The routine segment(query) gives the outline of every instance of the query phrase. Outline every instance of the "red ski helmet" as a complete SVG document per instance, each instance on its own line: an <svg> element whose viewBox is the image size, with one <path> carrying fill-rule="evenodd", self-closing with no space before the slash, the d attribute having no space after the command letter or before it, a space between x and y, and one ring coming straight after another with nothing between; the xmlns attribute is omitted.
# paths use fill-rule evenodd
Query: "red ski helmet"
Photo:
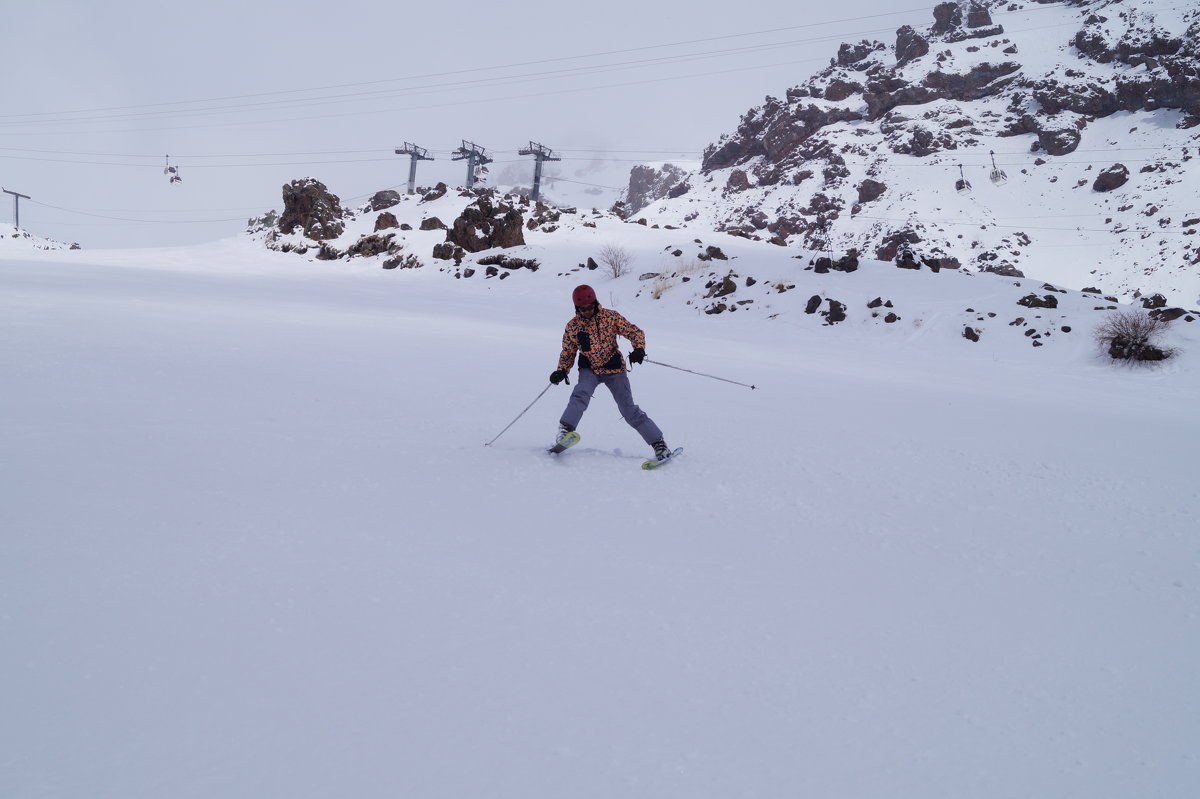
<svg viewBox="0 0 1200 799"><path fill-rule="evenodd" d="M597 298L593 288L585 284L575 288L572 294L572 298L573 304L577 307L587 306L597 302Z"/></svg>

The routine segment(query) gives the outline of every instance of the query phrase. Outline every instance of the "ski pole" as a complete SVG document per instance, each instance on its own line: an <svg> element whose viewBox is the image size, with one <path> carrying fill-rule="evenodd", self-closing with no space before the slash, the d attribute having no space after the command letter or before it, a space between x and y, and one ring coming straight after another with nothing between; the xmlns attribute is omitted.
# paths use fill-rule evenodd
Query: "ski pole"
<svg viewBox="0 0 1200 799"><path fill-rule="evenodd" d="M485 443L485 446L489 446L495 442L500 437L527 412L532 408L535 403L548 391L552 384L548 383L546 386L525 409L494 438L490 441Z"/></svg>
<svg viewBox="0 0 1200 799"><path fill-rule="evenodd" d="M698 372L646 358L645 362L662 366L720 381L731 383L752 389L756 389L755 385L746 384L720 377Z"/></svg>

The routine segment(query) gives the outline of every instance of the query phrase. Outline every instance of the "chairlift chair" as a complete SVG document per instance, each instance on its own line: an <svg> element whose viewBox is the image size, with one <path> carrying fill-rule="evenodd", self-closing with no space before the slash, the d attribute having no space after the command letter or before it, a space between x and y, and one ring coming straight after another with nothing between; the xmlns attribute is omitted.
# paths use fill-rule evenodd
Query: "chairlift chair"
<svg viewBox="0 0 1200 799"><path fill-rule="evenodd" d="M955 184L957 193L964 195L969 194L972 190L972 186L963 173L963 168L961 164L959 165L960 171L960 179L957 180Z"/></svg>
<svg viewBox="0 0 1200 799"><path fill-rule="evenodd" d="M166 158L166 164L163 171L164 175L169 175L169 183L173 184L182 182L178 167L171 165L169 161L169 154Z"/></svg>
<svg viewBox="0 0 1200 799"><path fill-rule="evenodd" d="M997 186L1002 186L1006 184L1008 180L1007 174L996 165L994 154L994 150L990 152L993 169L990 174L990 179L993 184Z"/></svg>

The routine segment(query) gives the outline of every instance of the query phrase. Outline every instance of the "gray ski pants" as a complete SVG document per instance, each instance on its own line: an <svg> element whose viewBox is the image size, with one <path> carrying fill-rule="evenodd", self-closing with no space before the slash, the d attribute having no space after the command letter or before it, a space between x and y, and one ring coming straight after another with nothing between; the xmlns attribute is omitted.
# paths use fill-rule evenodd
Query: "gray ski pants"
<svg viewBox="0 0 1200 799"><path fill-rule="evenodd" d="M598 376L592 369L580 368L578 372L577 384L561 417L560 422L572 430L576 428L588 406L598 385L602 383L610 390L624 420L639 433L647 444L651 444L663 438L662 430L634 403L629 377L626 373Z"/></svg>

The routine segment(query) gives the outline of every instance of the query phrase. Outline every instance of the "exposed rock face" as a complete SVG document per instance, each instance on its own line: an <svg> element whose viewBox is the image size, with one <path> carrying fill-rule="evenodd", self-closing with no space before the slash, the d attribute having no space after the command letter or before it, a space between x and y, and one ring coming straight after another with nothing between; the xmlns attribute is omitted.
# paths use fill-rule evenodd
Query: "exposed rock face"
<svg viewBox="0 0 1200 799"><path fill-rule="evenodd" d="M497 247L505 248L524 245L524 220L521 213L510 204L493 202L494 194L488 193L466 207L447 233L446 242L459 245L467 252L473 253Z"/></svg>
<svg viewBox="0 0 1200 799"><path fill-rule="evenodd" d="M448 191L447 185L443 182L439 182L434 188L427 191L422 195L422 202L431 202L444 196Z"/></svg>
<svg viewBox="0 0 1200 799"><path fill-rule="evenodd" d="M465 256L463 248L448 242L444 242L435 245L432 252L434 258L440 260L454 260L455 264L460 264Z"/></svg>
<svg viewBox="0 0 1200 799"><path fill-rule="evenodd" d="M671 196L679 196L686 192L688 172L672 164L666 164L661 168L655 168L644 165L635 166L631 169L626 202L630 213L636 213L649 205L656 200Z"/></svg>
<svg viewBox="0 0 1200 799"><path fill-rule="evenodd" d="M1065 129L1053 130L1047 129L1038 131L1038 137L1037 146L1049 154L1056 156L1066 155L1076 150L1082 139L1081 133L1074 129Z"/></svg>
<svg viewBox="0 0 1200 799"><path fill-rule="evenodd" d="M968 11L966 26L973 29L992 25L992 19L988 8L976 2L972 2Z"/></svg>
<svg viewBox="0 0 1200 799"><path fill-rule="evenodd" d="M886 184L870 179L865 179L858 187L858 203L863 204L879 198L887 188Z"/></svg>
<svg viewBox="0 0 1200 799"><path fill-rule="evenodd" d="M933 13L935 21L932 31L935 35L945 35L962 24L962 10L957 2L944 2L934 8Z"/></svg>
<svg viewBox="0 0 1200 799"><path fill-rule="evenodd" d="M363 236L346 250L350 257L358 256L363 257L371 257L386 253L390 255L397 253L401 247L393 241L395 234L373 234L368 236Z"/></svg>
<svg viewBox="0 0 1200 799"><path fill-rule="evenodd" d="M733 191L743 191L749 188L751 184L745 171L740 169L735 169L731 171L726 184L727 188Z"/></svg>
<svg viewBox="0 0 1200 799"><path fill-rule="evenodd" d="M386 229L399 228L399 222L395 215L389 212L383 212L377 218L374 227L374 231L377 232Z"/></svg>
<svg viewBox="0 0 1200 799"><path fill-rule="evenodd" d="M401 202L401 195L397 192L393 190L383 190L374 194L368 203L368 209L373 212L381 211L393 207Z"/></svg>
<svg viewBox="0 0 1200 799"><path fill-rule="evenodd" d="M955 74L938 71L929 74L923 82L925 86L935 91L938 97L962 101L969 101L998 94L1000 87L993 85L998 79L1018 73L1021 68L1020 64L1011 61L998 64L982 64L973 68L965 74Z"/></svg>
<svg viewBox="0 0 1200 799"><path fill-rule="evenodd" d="M942 258L961 260L970 269L1018 277L1036 247L981 225L978 233L965 236L917 223L900 232L890 221L906 214L905 199L916 192L892 166L895 152L920 158L961 150L964 157L936 159L943 164L966 161L972 181L987 173L981 159L999 135L1019 139L1003 150L1030 150L1039 156L999 162L997 183L1053 184L1066 175L1061 168L1038 169L1052 159L1099 146L1088 126L1117 112L1180 108L1179 129L1200 125L1200 13L1157 13L1152 0L1034 0L1051 5L1058 21L1077 14L1077 23L1054 34L1053 46L1063 57L1024 59L1026 49L1045 43L1016 28L1008 34L995 22L1010 11L1028 11L1028 5L987 0L959 0L936 5L930 25L899 28L893 45L866 40L841 44L827 68L745 113L735 129L705 149L700 174L673 184L648 172L638 177L653 188L629 196L664 197L663 207L686 222L697 217L686 203L669 202L675 189L715 205L715 228L728 234L821 251L829 247L830 224L847 211L856 217L850 240L838 241L907 268L952 269ZM1156 189L1193 175L1195 154L1185 150L1181 159L1164 153L1154 163ZM1096 191L1110 191L1127 178L1142 191L1152 180L1115 171L1096 180ZM1052 193L1071 182L1084 191L1097 172L1068 176ZM1185 263L1200 264L1200 247L1190 247ZM1172 226L1165 213L1157 220L1163 229ZM1113 206L1114 216L1130 210ZM1110 220L1117 234L1122 223Z"/></svg>
<svg viewBox="0 0 1200 799"><path fill-rule="evenodd" d="M740 165L758 156L764 156L771 162L780 162L796 154L802 142L821 129L838 122L855 121L863 119L859 112L842 108L825 108L812 104L794 108L785 108L775 99L766 104L771 112L769 117L753 111L743 117L742 123L732 137L722 137L721 142L706 149L702 165L703 172Z"/></svg>
<svg viewBox="0 0 1200 799"><path fill-rule="evenodd" d="M1050 309L1058 307L1058 301L1056 297L1051 294L1047 294L1040 297L1032 293L1021 298L1017 304L1031 308L1048 308Z"/></svg>
<svg viewBox="0 0 1200 799"><path fill-rule="evenodd" d="M339 198L328 191L324 184L313 178L303 178L283 186L283 199L284 209L278 224L278 230L285 235L295 232L296 228L300 228L304 236L315 241L325 241L337 238L344 232L345 227L342 221L345 213L341 207Z"/></svg>
<svg viewBox="0 0 1200 799"><path fill-rule="evenodd" d="M849 98L854 95L861 94L864 89L863 85L856 83L839 79L833 79L824 90L825 99L836 102L840 102Z"/></svg>
<svg viewBox="0 0 1200 799"><path fill-rule="evenodd" d="M1089 116L1105 116L1121 111L1153 110L1159 108L1178 108L1192 114L1200 113L1200 73L1195 62L1200 55L1196 40L1200 35L1200 21L1194 22L1184 37L1170 35L1150 23L1144 27L1124 18L1126 14L1118 11L1120 19L1090 14L1072 41L1081 55L1099 64L1119 64L1143 68L1117 73L1109 82L1098 82L1082 72L1067 70L1064 75L1049 76L1033 85L1038 102L1050 113L1066 110Z"/></svg>
<svg viewBox="0 0 1200 799"><path fill-rule="evenodd" d="M1122 164L1114 164L1113 166L1101 172L1094 182L1092 188L1098 192L1105 192L1112 191L1124 185L1129 179L1130 174L1128 168Z"/></svg>
<svg viewBox="0 0 1200 799"><path fill-rule="evenodd" d="M906 25L898 29L895 49L898 66L903 66L916 59L928 54L930 48L929 41L923 36L919 34L910 26Z"/></svg>
<svg viewBox="0 0 1200 799"><path fill-rule="evenodd" d="M920 84L909 84L893 73L881 71L869 82L862 96L868 107L868 120L877 120L898 106L921 105L940 99L959 101L971 101L1000 94L1009 82L1001 78L1015 79L1020 70L1020 65L1012 62L1004 62L999 64L981 63L964 74L936 71L929 73Z"/></svg>
<svg viewBox="0 0 1200 799"><path fill-rule="evenodd" d="M881 50L886 50L886 45L880 42L869 42L865 40L855 45L845 43L841 44L837 57L838 65L846 67L851 66L864 60L874 52Z"/></svg>
<svg viewBox="0 0 1200 799"><path fill-rule="evenodd" d="M919 268L915 261L909 248L923 241L919 234L910 230L906 230L889 234L883 237L881 244L876 250L876 259L883 261L890 261L896 258L902 252L908 256L908 260L913 261L911 268Z"/></svg>

